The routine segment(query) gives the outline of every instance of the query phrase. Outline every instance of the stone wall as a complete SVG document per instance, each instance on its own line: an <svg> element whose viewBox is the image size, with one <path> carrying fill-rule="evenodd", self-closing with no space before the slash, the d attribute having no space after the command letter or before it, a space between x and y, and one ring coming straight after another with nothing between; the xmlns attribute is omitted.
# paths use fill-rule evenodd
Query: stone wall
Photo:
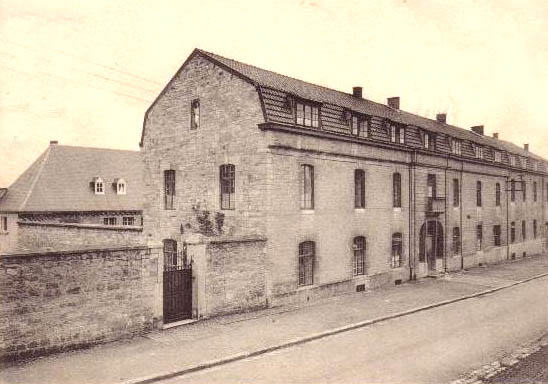
<svg viewBox="0 0 548 384"><path fill-rule="evenodd" d="M138 226L107 226L99 224L82 224L48 223L18 221L18 229L17 249L22 250L31 250L47 248L58 249L73 248L96 246L112 246L117 247L135 245L144 245L144 241L142 233L142 227Z"/></svg>
<svg viewBox="0 0 548 384"><path fill-rule="evenodd" d="M143 247L105 249L4 255L0 256L0 304L3 319L0 323L0 355L3 360L9 360L78 348L140 334L152 329L155 321L153 310L156 297L158 278L158 254Z"/></svg>

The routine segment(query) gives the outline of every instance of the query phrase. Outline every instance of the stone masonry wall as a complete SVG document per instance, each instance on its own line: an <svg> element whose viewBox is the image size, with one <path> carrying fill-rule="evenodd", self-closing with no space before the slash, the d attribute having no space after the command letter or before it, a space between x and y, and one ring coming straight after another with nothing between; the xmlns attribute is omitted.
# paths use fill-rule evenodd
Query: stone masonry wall
<svg viewBox="0 0 548 384"><path fill-rule="evenodd" d="M213 242L207 243L206 254L207 269L206 276L206 311L209 316L239 312L262 308L267 306L265 275L266 241L261 239L253 240Z"/></svg>
<svg viewBox="0 0 548 384"><path fill-rule="evenodd" d="M2 320L0 324L0 356L4 361L84 347L143 333L153 328L153 308L157 283L158 255L141 246L124 248L10 255L0 256L0 304L2 311Z"/></svg>
<svg viewBox="0 0 548 384"><path fill-rule="evenodd" d="M58 249L86 247L95 246L112 246L117 247L135 245L143 245L145 241L142 235L142 228L138 227L73 224L25 222L24 222L19 222L18 240L17 249L25 249L30 250L47 248Z"/></svg>

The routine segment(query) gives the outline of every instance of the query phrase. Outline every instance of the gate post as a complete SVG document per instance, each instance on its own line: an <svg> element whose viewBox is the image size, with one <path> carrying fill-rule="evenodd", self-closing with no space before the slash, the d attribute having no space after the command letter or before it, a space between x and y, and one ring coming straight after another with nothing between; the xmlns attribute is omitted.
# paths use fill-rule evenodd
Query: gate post
<svg viewBox="0 0 548 384"><path fill-rule="evenodd" d="M204 318L208 316L206 297L207 255L207 243L201 234L194 234L184 238L187 246L187 253L189 260L192 260L192 268L193 276L192 289L193 293L192 304L192 317L197 319Z"/></svg>

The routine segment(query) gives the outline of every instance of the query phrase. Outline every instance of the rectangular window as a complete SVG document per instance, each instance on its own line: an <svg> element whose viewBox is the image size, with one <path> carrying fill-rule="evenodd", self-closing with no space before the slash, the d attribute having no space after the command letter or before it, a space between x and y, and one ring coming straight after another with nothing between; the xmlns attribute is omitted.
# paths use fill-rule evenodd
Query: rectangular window
<svg viewBox="0 0 548 384"><path fill-rule="evenodd" d="M396 233L392 235L392 244L391 263L391 267L393 268L397 268L401 267L402 263L403 243L403 238L401 233Z"/></svg>
<svg viewBox="0 0 548 384"><path fill-rule="evenodd" d="M493 228L494 246L501 246L501 226L499 225L495 225Z"/></svg>
<svg viewBox="0 0 548 384"><path fill-rule="evenodd" d="M351 121L351 126L352 134L357 136L359 132L359 120L358 116L353 115Z"/></svg>
<svg viewBox="0 0 548 384"><path fill-rule="evenodd" d="M476 230L477 246L477 250L482 250L483 242L483 229L482 225L477 225Z"/></svg>
<svg viewBox="0 0 548 384"><path fill-rule="evenodd" d="M430 149L430 135L428 133L424 133L424 148L426 149Z"/></svg>
<svg viewBox="0 0 548 384"><path fill-rule="evenodd" d="M461 243L460 234L460 227L453 227L452 240L452 250L454 254L458 254L460 251L460 241Z"/></svg>
<svg viewBox="0 0 548 384"><path fill-rule="evenodd" d="M393 176L393 207L396 208L401 208L402 206L401 189L401 174L399 173L394 173Z"/></svg>
<svg viewBox="0 0 548 384"><path fill-rule="evenodd" d="M313 279L315 251L315 243L311 241L307 241L299 244L299 278L298 283L300 286L311 285L313 284Z"/></svg>
<svg viewBox="0 0 548 384"><path fill-rule="evenodd" d="M296 102L296 124L308 127L312 127L316 128L319 127L319 107L311 104L307 104L300 102Z"/></svg>
<svg viewBox="0 0 548 384"><path fill-rule="evenodd" d="M175 191L175 170L164 170L164 204L166 210L170 210L174 209Z"/></svg>
<svg viewBox="0 0 548 384"><path fill-rule="evenodd" d="M494 154L494 158L495 162L499 162L498 163L502 162L502 157L501 152L497 151L495 151Z"/></svg>
<svg viewBox="0 0 548 384"><path fill-rule="evenodd" d="M105 217L104 220L104 225L116 225L117 223L117 221L116 217Z"/></svg>
<svg viewBox="0 0 548 384"><path fill-rule="evenodd" d="M522 194L523 202L525 202L527 197L526 188L527 190L526 186L526 182L524 181L520 182L522 183Z"/></svg>
<svg viewBox="0 0 548 384"><path fill-rule="evenodd" d="M135 225L135 218L133 217L123 217L123 225L126 226L131 226Z"/></svg>
<svg viewBox="0 0 548 384"><path fill-rule="evenodd" d="M512 222L511 224L510 237L511 243L514 243L516 239L516 235L515 222Z"/></svg>
<svg viewBox="0 0 548 384"><path fill-rule="evenodd" d="M516 184L514 179L512 179L510 183L511 187L511 202L515 202L516 194L515 195L516 189Z"/></svg>
<svg viewBox="0 0 548 384"><path fill-rule="evenodd" d="M1 217L0 230L3 232L7 232L8 230L8 220L7 216L3 216Z"/></svg>
<svg viewBox="0 0 548 384"><path fill-rule="evenodd" d="M510 165L513 167L517 166L516 165L516 157L513 155L509 155Z"/></svg>
<svg viewBox="0 0 548 384"><path fill-rule="evenodd" d="M193 129L198 129L200 124L200 103L199 99L193 99L191 103L191 115L190 128Z"/></svg>
<svg viewBox="0 0 548 384"><path fill-rule="evenodd" d="M404 144L405 142L405 129L402 127L398 127L394 125L391 125L390 130L391 138L391 142L395 143Z"/></svg>
<svg viewBox="0 0 548 384"><path fill-rule="evenodd" d="M365 118L362 118L359 122L359 137L361 137L365 138L369 137L369 120Z"/></svg>
<svg viewBox="0 0 548 384"><path fill-rule="evenodd" d="M526 228L526 221L522 221L522 240L525 241L526 241L527 237Z"/></svg>
<svg viewBox="0 0 548 384"><path fill-rule="evenodd" d="M360 236L353 239L353 276L361 275L365 275L365 255L366 245L364 237Z"/></svg>
<svg viewBox="0 0 548 384"><path fill-rule="evenodd" d="M363 170L357 169L354 174L355 178L355 208L365 208L365 174Z"/></svg>
<svg viewBox="0 0 548 384"><path fill-rule="evenodd" d="M220 201L221 209L226 210L235 210L235 166L232 164L225 164L220 166Z"/></svg>
<svg viewBox="0 0 548 384"><path fill-rule="evenodd" d="M536 202L537 202L537 182L535 182L537 181L533 182L533 201Z"/></svg>
<svg viewBox="0 0 548 384"><path fill-rule="evenodd" d="M314 167L310 165L305 164L301 166L302 170L301 207L301 209L314 209Z"/></svg>
<svg viewBox="0 0 548 384"><path fill-rule="evenodd" d="M460 203L460 191L459 180L457 179L453 179L453 205L454 207L458 207Z"/></svg>
<svg viewBox="0 0 548 384"><path fill-rule="evenodd" d="M428 199L427 204L427 211L431 211L433 207L433 201L437 196L437 188L436 175L432 174L428 174L427 177L427 195Z"/></svg>
<svg viewBox="0 0 548 384"><path fill-rule="evenodd" d="M537 220L535 220L537 219L533 220L533 238L536 239L537 237Z"/></svg>
<svg viewBox="0 0 548 384"><path fill-rule="evenodd" d="M477 181L476 195L477 199L477 207L481 207L482 205L482 185L481 181Z"/></svg>
<svg viewBox="0 0 548 384"><path fill-rule="evenodd" d="M501 204L501 188L499 183L496 183L495 188L495 204L496 206L500 206Z"/></svg>
<svg viewBox="0 0 548 384"><path fill-rule="evenodd" d="M476 158L479 159L483 159L483 147L482 147L478 145L474 145L474 153Z"/></svg>
<svg viewBox="0 0 548 384"><path fill-rule="evenodd" d="M456 139L452 139L451 142L451 149L453 154L457 155L461 155L462 151L461 150L461 141Z"/></svg>

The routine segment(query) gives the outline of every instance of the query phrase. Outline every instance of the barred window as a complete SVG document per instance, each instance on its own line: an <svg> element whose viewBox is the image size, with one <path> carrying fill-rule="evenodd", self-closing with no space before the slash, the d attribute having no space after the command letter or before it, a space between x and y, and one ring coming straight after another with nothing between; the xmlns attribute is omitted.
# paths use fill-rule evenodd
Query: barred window
<svg viewBox="0 0 548 384"><path fill-rule="evenodd" d="M393 268L397 268L401 267L402 263L403 243L403 238L401 233L394 233L392 236L392 242L391 263L391 267Z"/></svg>
<svg viewBox="0 0 548 384"><path fill-rule="evenodd" d="M401 174L399 173L394 173L393 176L393 207L397 208L401 208L402 204L401 193Z"/></svg>
<svg viewBox="0 0 548 384"><path fill-rule="evenodd" d="M354 173L355 185L355 208L365 208L365 172L360 169L356 169Z"/></svg>
<svg viewBox="0 0 548 384"><path fill-rule="evenodd" d="M312 241L306 241L299 244L299 279L298 283L300 286L311 285L313 284L314 263L315 255L315 243Z"/></svg>
<svg viewBox="0 0 548 384"><path fill-rule="evenodd" d="M314 167L308 164L304 164L301 166L302 170L301 207L301 209L314 209Z"/></svg>
<svg viewBox="0 0 548 384"><path fill-rule="evenodd" d="M496 183L495 188L495 202L496 206L500 206L501 204L501 188L499 183Z"/></svg>
<svg viewBox="0 0 548 384"><path fill-rule="evenodd" d="M452 240L452 250L454 254L458 254L460 251L460 245L461 241L460 236L460 227L453 227Z"/></svg>
<svg viewBox="0 0 548 384"><path fill-rule="evenodd" d="M453 205L454 207L458 207L460 203L460 191L459 180L457 179L453 179Z"/></svg>
<svg viewBox="0 0 548 384"><path fill-rule="evenodd" d="M476 194L477 206L480 207L482 206L482 185L481 181L477 181Z"/></svg>
<svg viewBox="0 0 548 384"><path fill-rule="evenodd" d="M512 222L511 225L510 233L510 237L511 243L514 243L516 239L516 233L515 222Z"/></svg>
<svg viewBox="0 0 548 384"><path fill-rule="evenodd" d="M365 260L366 244L365 237L361 236L353 238L353 276L361 275L365 275Z"/></svg>
<svg viewBox="0 0 548 384"><path fill-rule="evenodd" d="M493 228L494 246L501 246L501 226L499 225L495 225Z"/></svg>
<svg viewBox="0 0 548 384"><path fill-rule="evenodd" d="M169 210L174 209L175 189L175 170L164 170L164 203L165 209Z"/></svg>
<svg viewBox="0 0 548 384"><path fill-rule="evenodd" d="M199 128L200 122L200 103L199 99L193 99L191 103L191 121L190 125L191 129L195 129Z"/></svg>
<svg viewBox="0 0 548 384"><path fill-rule="evenodd" d="M220 199L221 209L226 210L235 210L235 166L232 164L225 164L220 166Z"/></svg>

